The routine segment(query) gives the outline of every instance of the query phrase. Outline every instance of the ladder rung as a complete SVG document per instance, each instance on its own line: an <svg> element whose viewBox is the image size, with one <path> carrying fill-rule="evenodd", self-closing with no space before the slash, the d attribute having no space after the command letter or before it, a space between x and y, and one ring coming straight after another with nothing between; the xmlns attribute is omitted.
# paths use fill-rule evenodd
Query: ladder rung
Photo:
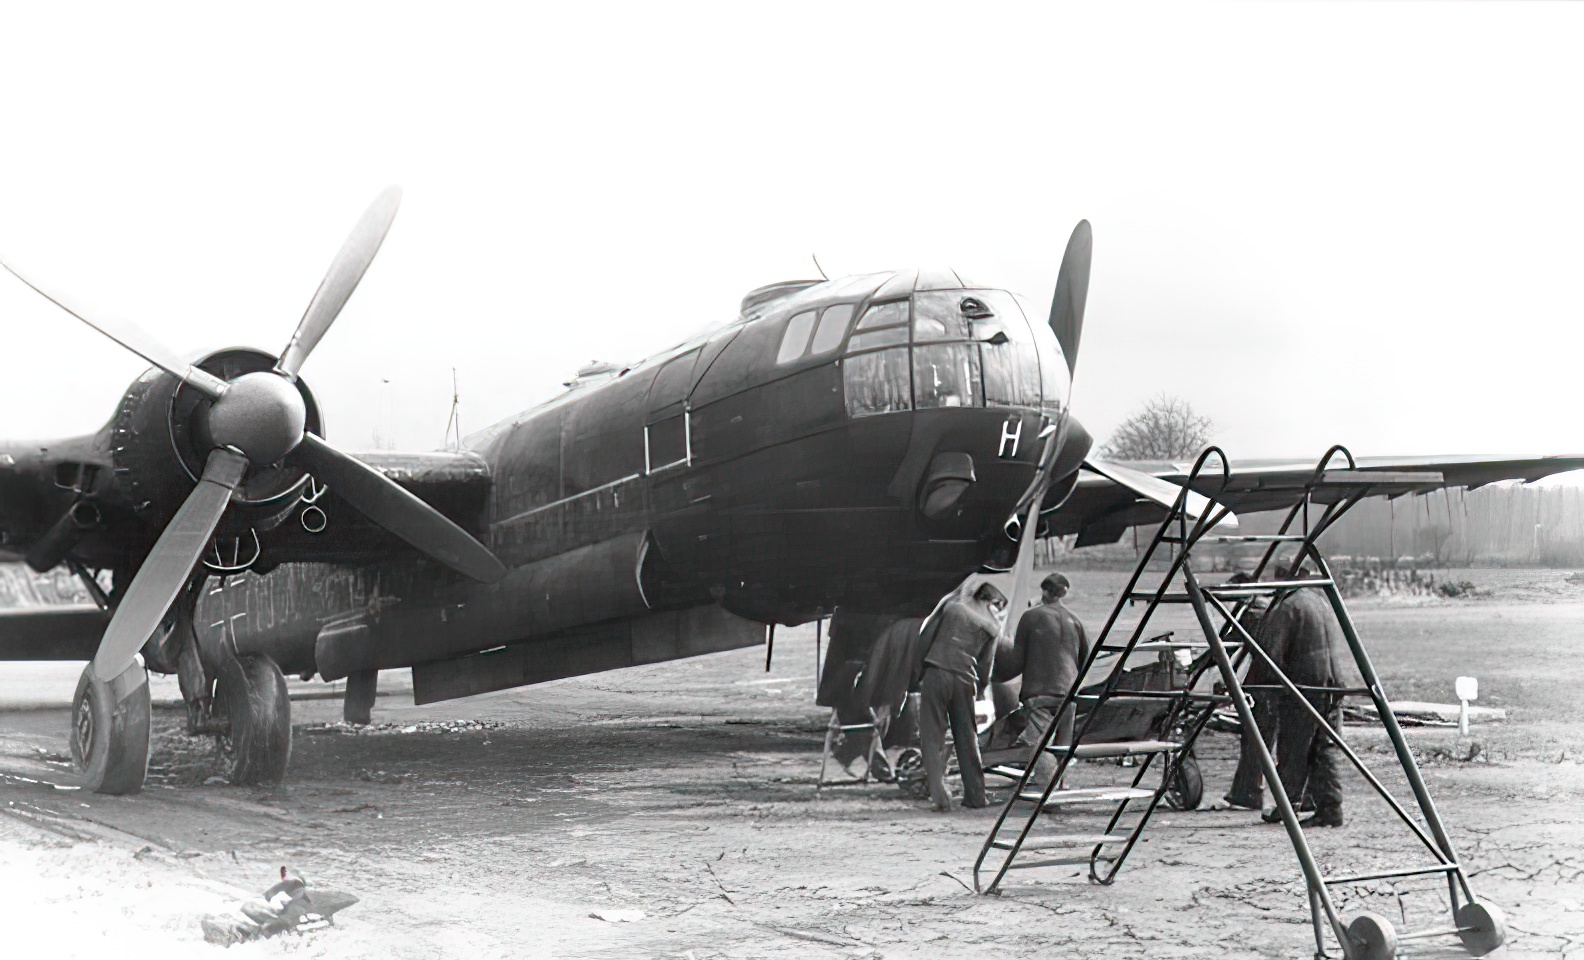
<svg viewBox="0 0 1584 960"><path fill-rule="evenodd" d="M1011 870L1036 868L1054 866L1077 866L1090 864L1091 859L1087 854L1074 856L1049 858L1031 861L1017 861L1007 865L1006 869ZM1092 858L1099 861L1110 862L1115 858L1104 856Z"/></svg>
<svg viewBox="0 0 1584 960"><path fill-rule="evenodd" d="M1181 749L1182 743L1159 740L1143 740L1141 741L1123 741L1080 744L1074 749L1064 745L1051 744L1045 748L1048 752L1062 754L1072 750L1078 759L1131 756L1161 753Z"/></svg>
<svg viewBox="0 0 1584 960"><path fill-rule="evenodd" d="M1158 603L1189 603L1189 597L1187 593L1169 593L1161 594ZM1156 591L1135 591L1128 594L1129 602L1146 602L1156 600Z"/></svg>
<svg viewBox="0 0 1584 960"><path fill-rule="evenodd" d="M1059 790L1053 791L1048 799L1044 799L1044 806L1049 807L1077 803L1106 802L1116 802L1127 800L1153 798L1155 791L1141 788L1125 787L1093 787ZM1030 791L1017 794L1017 800L1038 803L1043 799L1041 791Z"/></svg>
<svg viewBox="0 0 1584 960"><path fill-rule="evenodd" d="M1409 868L1332 878L1324 878L1326 885L1355 883L1386 879L1428 875L1456 871L1461 868L1455 863L1416 868Z"/></svg>
<svg viewBox="0 0 1584 960"><path fill-rule="evenodd" d="M999 764L985 768L983 772L987 775L991 775L1003 777L1010 779L1021 779L1026 769L1004 764Z"/></svg>
<svg viewBox="0 0 1584 960"><path fill-rule="evenodd" d="M1070 834L1032 835L1025 839L1020 848L1021 851L1038 850L1080 846L1094 846L1127 842L1128 836L1124 834L1106 834ZM1010 850L1015 845L1014 841L994 840L990 844L995 849Z"/></svg>
<svg viewBox="0 0 1584 960"><path fill-rule="evenodd" d="M1169 700L1186 699L1191 701L1216 703L1231 702L1230 696L1222 694L1196 693L1179 690L1119 690L1107 696L1092 694L1079 694L1078 699L1087 702L1099 702L1103 700L1122 699L1142 699ZM1264 689L1263 685L1252 688L1246 685L1243 689ZM1273 684L1271 689L1286 689Z"/></svg>
<svg viewBox="0 0 1584 960"><path fill-rule="evenodd" d="M1167 650L1205 648L1209 646L1205 641L1182 640L1171 640L1169 641L1142 641L1132 646L1132 652L1147 652ZM1103 652L1121 652L1129 649L1126 644L1103 644L1098 647ZM1230 647L1232 643L1223 644Z"/></svg>
<svg viewBox="0 0 1584 960"><path fill-rule="evenodd" d="M1206 541L1220 543L1268 543L1301 542L1306 540L1307 536L1296 534L1249 534L1245 535L1220 535L1202 538Z"/></svg>
<svg viewBox="0 0 1584 960"><path fill-rule="evenodd" d="M1287 589L1330 586L1334 582L1329 579L1318 578L1314 579L1255 582L1232 584L1227 583L1203 586L1204 592L1218 596L1252 596Z"/></svg>

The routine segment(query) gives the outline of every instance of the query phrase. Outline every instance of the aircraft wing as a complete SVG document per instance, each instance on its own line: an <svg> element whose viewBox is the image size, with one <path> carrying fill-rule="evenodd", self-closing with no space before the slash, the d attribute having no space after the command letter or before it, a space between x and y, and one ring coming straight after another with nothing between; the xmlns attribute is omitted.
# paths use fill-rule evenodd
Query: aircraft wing
<svg viewBox="0 0 1584 960"><path fill-rule="evenodd" d="M1070 496L1058 507L1048 506L1044 516L1050 535L1078 534L1077 547L1116 542L1133 526L1160 522L1167 514L1158 497L1124 482L1129 474L1143 474L1178 488L1187 481L1193 463L1152 461L1126 462L1116 465L1098 461L1086 463ZM1357 458L1356 470L1379 475L1379 482L1369 486L1369 495L1398 496L1450 487L1476 488L1496 481L1517 479L1530 482L1556 473L1584 469L1584 455L1546 456L1455 455L1451 456ZM1283 509L1299 501L1317 473L1315 461L1281 460L1233 460L1225 478L1213 457L1206 465L1192 489L1240 514ZM1357 491L1357 486L1320 485L1314 489L1314 502L1329 503ZM1329 464L1331 471L1347 468L1346 458L1338 456Z"/></svg>

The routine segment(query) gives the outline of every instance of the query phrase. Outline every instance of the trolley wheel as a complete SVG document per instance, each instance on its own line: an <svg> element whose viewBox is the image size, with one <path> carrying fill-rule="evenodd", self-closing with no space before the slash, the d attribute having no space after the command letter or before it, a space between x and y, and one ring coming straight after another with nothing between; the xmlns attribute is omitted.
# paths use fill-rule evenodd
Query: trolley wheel
<svg viewBox="0 0 1584 960"><path fill-rule="evenodd" d="M80 676L72 706L71 752L83 786L97 793L116 795L137 793L144 784L150 745L151 707L147 674L142 663L135 659L122 673L108 682L98 679L91 661Z"/></svg>
<svg viewBox="0 0 1584 960"><path fill-rule="evenodd" d="M927 781L923 765L922 751L914 746L902 749L893 766L895 782L899 790L903 795L912 799L927 799L929 795Z"/></svg>
<svg viewBox="0 0 1584 960"><path fill-rule="evenodd" d="M289 759L291 746L290 703L285 679L277 665L267 656L252 655L229 660L221 665L216 689L215 712L228 719L227 731L219 737L219 754L226 778L234 785L253 785L279 782L283 779Z"/></svg>
<svg viewBox="0 0 1584 960"><path fill-rule="evenodd" d="M1471 902L1459 907L1454 916L1460 938L1466 950L1473 956L1484 956L1501 946L1506 939L1505 918L1500 909L1491 903Z"/></svg>
<svg viewBox="0 0 1584 960"><path fill-rule="evenodd" d="M1198 808L1203 798L1203 776L1197 759L1191 751L1181 758L1174 776L1168 785L1164 798L1168 809L1177 810L1193 810Z"/></svg>
<svg viewBox="0 0 1584 960"><path fill-rule="evenodd" d="M1351 955L1361 960L1393 960L1397 947L1397 934L1391 923L1379 914L1364 912L1354 917L1348 925L1347 932L1353 948Z"/></svg>

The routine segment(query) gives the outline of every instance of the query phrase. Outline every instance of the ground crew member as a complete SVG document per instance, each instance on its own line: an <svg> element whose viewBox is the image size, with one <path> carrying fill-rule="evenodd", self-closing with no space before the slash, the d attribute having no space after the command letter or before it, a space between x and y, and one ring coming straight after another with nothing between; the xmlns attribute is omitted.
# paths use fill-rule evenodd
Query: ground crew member
<svg viewBox="0 0 1584 960"><path fill-rule="evenodd" d="M1052 721L1057 707L1072 688L1089 654L1089 645L1082 622L1061 602L1070 591L1070 582L1062 573L1052 573L1041 582L1042 603L1024 613L1019 621L1012 644L997 652L997 679L1003 681L1023 676L1019 695L1025 724L1016 742L1020 745L1036 747ZM1068 703L1059 720L1059 730L1052 744L1071 745L1076 711L1074 703ZM1035 781L1043 787L1055 773L1057 760L1047 752L1034 758Z"/></svg>
<svg viewBox="0 0 1584 960"><path fill-rule="evenodd" d="M916 668L920 698L919 733L932 806L938 813L951 810L951 798L945 782L947 759L945 739L948 723L953 736L963 788L963 807L974 808L986 807L987 801L973 705L990 678L999 626L994 616L1008 601L994 585L984 582L967 601L946 600L920 642L921 659Z"/></svg>
<svg viewBox="0 0 1584 960"><path fill-rule="evenodd" d="M1346 640L1328 600L1315 589L1300 589L1275 602L1265 616L1259 634L1260 645L1295 686L1333 688L1329 690L1304 690L1304 696L1335 730L1341 731L1343 695L1333 690L1344 686ZM1341 751L1333 740L1319 728L1313 715L1287 691L1278 691L1275 698L1277 718L1277 768L1285 793L1296 804L1308 793L1316 812L1302 823L1306 826L1342 827ZM1250 683L1275 683L1275 679L1257 658L1249 673ZM1279 815L1274 808L1263 815L1266 822L1279 822Z"/></svg>
<svg viewBox="0 0 1584 960"><path fill-rule="evenodd" d="M1260 811L1264 806L1263 778L1254 741L1254 731L1243 730L1240 742L1240 756L1231 788L1224 798L1227 805ZM1257 730L1274 755L1277 731L1277 699L1281 694L1275 691L1251 691L1252 710ZM1260 627L1269 604L1265 597L1253 598L1239 618L1239 622L1257 643L1262 643ZM1240 571L1228 578L1227 584L1254 583L1254 577ZM1234 632L1233 637L1241 639L1241 635Z"/></svg>

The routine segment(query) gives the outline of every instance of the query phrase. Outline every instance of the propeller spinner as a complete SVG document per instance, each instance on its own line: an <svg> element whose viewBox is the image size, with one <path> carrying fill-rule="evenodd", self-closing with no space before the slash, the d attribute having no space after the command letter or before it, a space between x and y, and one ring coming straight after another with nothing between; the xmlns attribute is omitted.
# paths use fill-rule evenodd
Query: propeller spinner
<svg viewBox="0 0 1584 960"><path fill-rule="evenodd" d="M272 371L248 373L227 382L179 359L155 339L130 322L88 310L29 281L8 265L0 265L70 314L214 400L206 414L213 446L198 484L162 532L114 612L93 662L94 674L106 683L123 672L163 619L193 571L239 485L251 470L289 459L304 468L375 523L447 566L484 583L502 578L505 567L486 547L429 505L372 468L305 430L307 414L302 396L293 384L301 367L337 317L376 255L399 207L401 192L394 186L382 193L362 216L332 264Z"/></svg>

